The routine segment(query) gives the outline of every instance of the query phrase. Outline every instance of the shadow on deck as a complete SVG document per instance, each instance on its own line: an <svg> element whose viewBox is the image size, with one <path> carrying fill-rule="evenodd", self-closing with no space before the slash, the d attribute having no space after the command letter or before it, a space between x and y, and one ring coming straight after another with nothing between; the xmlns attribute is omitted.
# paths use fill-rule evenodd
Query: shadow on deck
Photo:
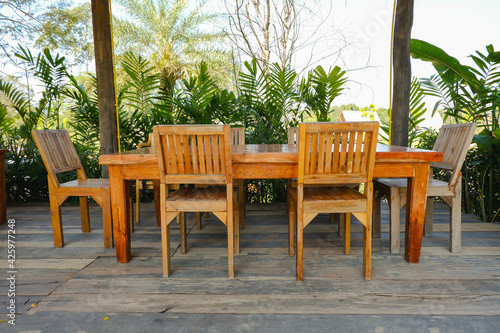
<svg viewBox="0 0 500 333"><path fill-rule="evenodd" d="M91 206L91 233L81 233L78 206L63 206L65 248L53 248L49 205L8 207L8 219L15 219L15 274L11 274L7 257L7 225L0 225L1 240L4 256L0 263L2 292L0 299L3 320L0 324L0 332L165 332L293 332L297 331L380 332L496 332L500 324L500 225L481 222L473 215L462 215L462 252L454 255L448 251L448 212L445 205L436 204L434 214L434 235L423 239L420 264L408 264L403 259L403 254L389 254L387 205L382 210L382 238L373 239L372 281L364 281L362 277L362 229L358 222L353 222L351 255L343 255L342 240L337 233L337 225L329 223L327 215L320 216L305 229L304 282L295 281L295 258L287 255L287 218L284 205L249 205L245 229L241 232L241 254L235 258L236 279L227 279L227 256L225 228L214 216L203 220L203 229L197 230L193 214L188 216L188 253L183 255L177 250L179 245L178 224L172 223L172 276L164 279L161 273L161 241L152 204L143 204L141 221L132 236L132 261L126 264L117 264L114 250L103 247L101 209L97 206ZM16 326L9 325L8 308L9 302L10 274L15 276Z"/></svg>

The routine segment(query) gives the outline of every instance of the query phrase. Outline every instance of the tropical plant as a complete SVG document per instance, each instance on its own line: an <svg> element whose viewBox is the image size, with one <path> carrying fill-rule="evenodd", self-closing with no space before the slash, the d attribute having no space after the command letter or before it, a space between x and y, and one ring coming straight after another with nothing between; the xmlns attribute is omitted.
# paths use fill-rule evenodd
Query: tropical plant
<svg viewBox="0 0 500 333"><path fill-rule="evenodd" d="M297 88L297 74L289 68L282 69L277 63L272 64L269 69L263 71L259 71L256 61L254 60L250 63L246 61L244 65L248 72L240 72L238 83L239 89L239 96L245 115L245 126L250 128L250 134L249 143L286 143L288 127L297 126L298 122L302 119L302 113L299 109L297 101L298 97Z"/></svg>
<svg viewBox="0 0 500 333"><path fill-rule="evenodd" d="M29 49L23 48L20 44L19 51L15 55L20 59L28 63L29 69L33 71L35 76L43 82L45 89L42 93L43 98L46 103L46 108L43 120L43 124L44 128L49 128L55 123L57 129L61 128L60 117L60 110L63 103L64 91L66 88L66 81L69 75L64 64L65 58L58 55L53 57L49 49L44 49L35 59Z"/></svg>
<svg viewBox="0 0 500 333"><path fill-rule="evenodd" d="M167 90L172 90L177 80L192 74L200 61L205 59L217 81L221 80L228 83L233 66L230 55L219 47L225 36L221 31L202 29L201 26L215 26L218 19L218 15L203 12L207 0L194 4L188 0L117 0L122 7L123 17L113 17L114 25L114 33L117 43L117 50L122 52L131 51L144 56L150 60L162 77L162 82Z"/></svg>
<svg viewBox="0 0 500 333"><path fill-rule="evenodd" d="M450 116L460 122L476 122L481 129L479 133L474 136L473 142L477 144L477 149L484 153L482 160L473 162L479 165L480 179L480 189L479 194L481 218L486 221L492 221L495 212L500 206L500 197L498 190L500 183L500 176L498 172L500 165L500 52L494 50L493 44L486 46L487 53L476 51L471 57L477 67L462 65L458 60L436 46L419 40L411 40L412 57L425 61L432 62L438 74L422 82L425 93L439 98L434 110L440 107L444 108L446 115Z"/></svg>
<svg viewBox="0 0 500 333"><path fill-rule="evenodd" d="M34 46L38 48L48 48L53 50L57 49L62 53L68 56L69 64L82 65L88 72L90 63L94 56L94 50L91 6L90 2L84 3L71 7L69 3L62 2L52 3L49 0L50 5L46 12L39 18L40 23L39 35L35 42Z"/></svg>
<svg viewBox="0 0 500 333"><path fill-rule="evenodd" d="M340 67L336 66L327 73L321 66L319 66L309 72L307 79L302 79L300 85L299 90L300 100L306 104L306 108L305 111L311 116L315 116L318 121L322 122L329 121L328 113L330 112L332 106L333 100L339 96L344 88L347 81L345 76L346 72L342 71Z"/></svg>
<svg viewBox="0 0 500 333"><path fill-rule="evenodd" d="M411 147L415 147L421 139L431 132L431 130L427 128L419 126L425 119L425 114L427 110L425 106L424 97L424 92L418 79L413 77L411 84L410 91L410 111L408 127L408 145ZM389 142L389 136L390 128L389 124L383 122L381 128L382 130L380 134L383 139L387 142Z"/></svg>
<svg viewBox="0 0 500 333"><path fill-rule="evenodd" d="M227 90L220 90L208 72L208 66L203 60L200 64L197 76L192 76L188 79L182 79L183 83L178 95L174 99L174 103L178 111L176 119L179 123L210 124L216 123L229 124L234 124L241 121L237 109L237 101L234 93Z"/></svg>

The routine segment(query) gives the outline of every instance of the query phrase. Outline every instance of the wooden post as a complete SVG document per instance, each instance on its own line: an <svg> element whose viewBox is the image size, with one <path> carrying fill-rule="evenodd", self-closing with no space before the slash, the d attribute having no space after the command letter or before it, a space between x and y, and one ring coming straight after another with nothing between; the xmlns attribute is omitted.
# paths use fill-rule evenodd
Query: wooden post
<svg viewBox="0 0 500 333"><path fill-rule="evenodd" d="M97 84L98 94L99 122L100 132L101 154L106 154L113 153L118 151L118 138L116 108L116 101L114 77L114 66L113 59L110 14L110 2L107 0L91 0L95 54ZM103 166L102 173L103 178L108 178L108 170L107 166Z"/></svg>
<svg viewBox="0 0 500 333"><path fill-rule="evenodd" d="M413 20L413 16L414 0L399 0L397 2L394 31L393 48L393 65L394 71L392 113L391 118L392 123L391 128L391 145L408 146L408 137L409 107L411 79L411 72L410 51L411 31Z"/></svg>

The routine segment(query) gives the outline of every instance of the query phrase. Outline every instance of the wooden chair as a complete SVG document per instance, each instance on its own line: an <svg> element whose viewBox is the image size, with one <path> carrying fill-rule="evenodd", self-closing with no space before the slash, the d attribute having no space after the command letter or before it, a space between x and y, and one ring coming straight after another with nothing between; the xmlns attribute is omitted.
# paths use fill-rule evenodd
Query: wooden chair
<svg viewBox="0 0 500 333"><path fill-rule="evenodd" d="M140 223L140 191L144 189L150 190L154 190L154 198L157 221L158 226L162 225L161 224L160 219L159 190L155 190L155 188L159 188L159 181L157 185L151 180L136 180L136 191L135 195L136 199L135 212L135 217L136 223ZM155 143L153 133L150 133L148 137L148 142L138 144L137 149L145 147L150 147L155 148ZM175 184L176 185L169 185L168 189L171 190L179 189L179 185Z"/></svg>
<svg viewBox="0 0 500 333"><path fill-rule="evenodd" d="M155 139L160 175L160 194L163 272L163 276L169 276L171 272L170 243L170 235L169 224L178 214L185 212L213 212L227 227L228 257L228 267L229 277L234 277L235 233L233 215L233 201L236 207L236 214L238 214L238 191L233 191L231 154L230 147L230 129L228 125L158 125L153 128ZM186 253L186 232L185 219L182 213L180 217L181 243L181 252ZM184 187L168 195L167 184L203 184L207 186L201 188L193 187Z"/></svg>
<svg viewBox="0 0 500 333"><path fill-rule="evenodd" d="M345 231L343 229L345 225L345 214L337 214L331 213L329 216L331 223L334 223L336 219L338 222L338 236L342 235ZM299 134L299 127L288 127L287 144L298 144ZM287 179L287 188L296 188L297 184L297 179ZM291 247L289 253L291 257L293 254L293 247ZM290 201L287 196L287 208L290 204Z"/></svg>
<svg viewBox="0 0 500 333"><path fill-rule="evenodd" d="M476 128L476 123L467 123L463 124L443 125L440 130L433 149L443 153L443 161L439 163L431 163L431 168L437 168L451 171L449 182L433 179L431 169L427 193L428 198L426 207L424 232L426 236L432 236L432 221L433 197L440 197L450 208L450 225L449 248L452 253L461 252L461 168ZM381 218L380 201L383 196L387 197L390 208L390 253L400 252L400 210L406 203L406 192L407 180L400 178L392 178L390 179L375 179L374 188L375 193L373 217L375 229L380 230Z"/></svg>
<svg viewBox="0 0 500 333"><path fill-rule="evenodd" d="M372 205L373 195L373 187L372 178L378 132L378 122L340 122L336 123L303 123L299 125L299 148L297 189L288 191L296 210L290 211L289 229L293 228L295 212L297 217L296 225L297 245L296 261L297 277L298 282L303 280L303 229L320 213L353 213L363 225L363 275L366 280L371 280ZM349 253L350 241L350 214L347 214L344 241L345 254ZM364 183L363 193L343 184L359 184ZM293 237L293 232L289 230L289 237ZM324 185L332 185L330 188Z"/></svg>
<svg viewBox="0 0 500 333"><path fill-rule="evenodd" d="M289 127L288 130L288 137L287 135L288 140L288 144L298 144L299 134L299 128L297 127Z"/></svg>
<svg viewBox="0 0 500 333"><path fill-rule="evenodd" d="M238 204L239 210L239 224L241 230L245 228L244 220L246 216L246 188L244 179L238 179L234 184L234 188L238 190L239 206ZM230 145L245 145L245 127L230 127Z"/></svg>
<svg viewBox="0 0 500 333"><path fill-rule="evenodd" d="M153 181L149 180L145 181L141 180L136 180L136 191L135 195L136 199L135 212L135 219L136 223L140 223L140 191L144 189L148 189L152 190L153 188ZM137 149L139 149L145 147L154 147L154 141L152 133L150 133L147 142L138 144Z"/></svg>
<svg viewBox="0 0 500 333"><path fill-rule="evenodd" d="M70 196L79 196L82 228L82 232L90 232L90 227L88 203L87 197L90 196L102 207L103 215L103 223L104 245L107 248L113 248L113 235L111 209L110 188L108 179L88 179L83 168L78 155L67 131L65 130L33 130L32 134L40 153L48 173L48 184L54 243L55 247L64 247L64 241L60 205ZM57 174L75 171L78 179L63 183L58 182Z"/></svg>
<svg viewBox="0 0 500 333"><path fill-rule="evenodd" d="M240 229L245 229L244 220L246 216L246 191L245 180L241 179L233 183L233 188L239 192L239 223ZM230 127L230 145L245 145L245 127ZM202 228L201 215L203 215L199 212L196 212L196 218L198 230ZM208 217L208 213L206 213L206 217Z"/></svg>

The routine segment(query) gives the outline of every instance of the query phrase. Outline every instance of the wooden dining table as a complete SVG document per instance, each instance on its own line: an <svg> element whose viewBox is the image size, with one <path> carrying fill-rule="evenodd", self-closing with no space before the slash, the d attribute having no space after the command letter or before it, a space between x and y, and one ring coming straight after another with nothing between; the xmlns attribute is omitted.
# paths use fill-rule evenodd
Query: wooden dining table
<svg viewBox="0 0 500 333"><path fill-rule="evenodd" d="M374 172L374 177L387 178L395 177L408 179L405 233L405 249L404 256L406 261L413 263L419 262L423 232L430 162L440 162L442 158L442 153L434 151L378 144ZM139 179L160 179L156 154L154 150L148 147L120 153L101 155L98 163L109 166L109 174L114 232L117 261L121 263L129 262L131 258L131 229L129 221L129 203L127 199L129 192L128 181ZM283 144L247 144L249 145L231 145L233 179L288 179L297 178L298 146Z"/></svg>

